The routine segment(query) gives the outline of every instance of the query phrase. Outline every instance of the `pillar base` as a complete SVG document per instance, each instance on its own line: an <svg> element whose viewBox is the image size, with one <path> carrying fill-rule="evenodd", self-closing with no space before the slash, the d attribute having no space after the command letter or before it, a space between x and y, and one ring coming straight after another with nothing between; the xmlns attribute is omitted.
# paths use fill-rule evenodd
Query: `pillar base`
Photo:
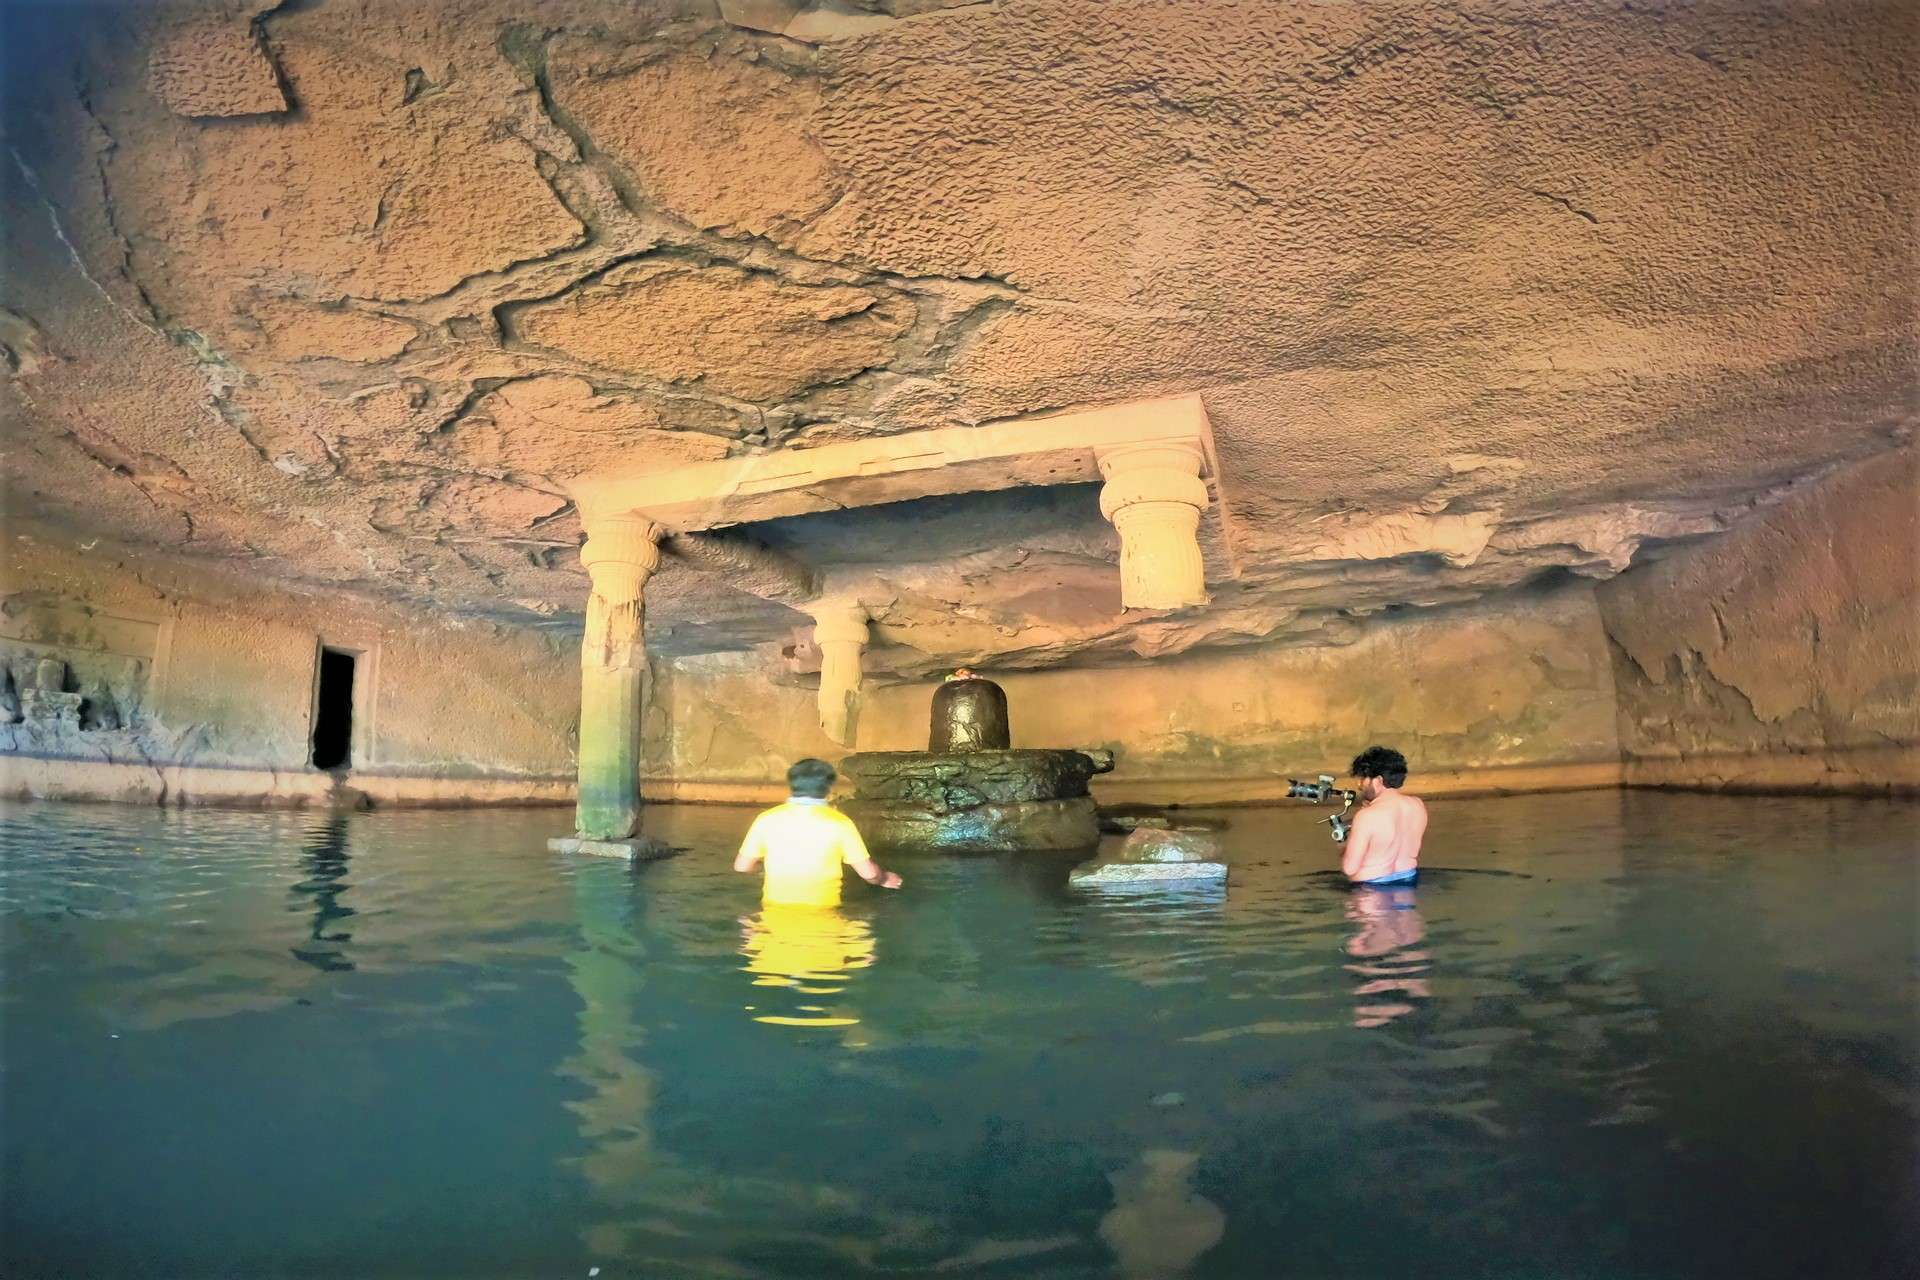
<svg viewBox="0 0 1920 1280"><path fill-rule="evenodd" d="M632 861L644 861L657 860L673 856L682 850L651 837L641 836L612 840L576 836L550 838L547 842L548 851L569 855L582 854L623 858Z"/></svg>

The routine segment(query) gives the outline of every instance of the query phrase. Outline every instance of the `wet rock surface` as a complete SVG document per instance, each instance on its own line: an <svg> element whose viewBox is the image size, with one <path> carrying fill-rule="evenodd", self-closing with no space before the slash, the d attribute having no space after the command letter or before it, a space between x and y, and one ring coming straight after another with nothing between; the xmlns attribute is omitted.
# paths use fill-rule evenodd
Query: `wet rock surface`
<svg viewBox="0 0 1920 1280"><path fill-rule="evenodd" d="M1115 807L1102 809L1100 819L1102 834L1128 835L1141 830L1208 832L1223 830L1228 824L1220 817L1200 816L1179 810L1136 809Z"/></svg>
<svg viewBox="0 0 1920 1280"><path fill-rule="evenodd" d="M1221 852L1218 840L1205 832L1163 830L1143 828L1132 832L1123 843L1119 855L1120 860L1127 862L1171 864L1217 861Z"/></svg>
<svg viewBox="0 0 1920 1280"><path fill-rule="evenodd" d="M1171 821L1163 815L1153 814L1111 814L1103 811L1100 817L1100 823L1103 834L1128 834L1143 828L1166 830L1171 828Z"/></svg>
<svg viewBox="0 0 1920 1280"><path fill-rule="evenodd" d="M855 800L917 805L935 814L952 813L990 803L1005 804L1087 797L1090 778L1100 771L1091 757L1079 751L1023 749L973 752L959 755L924 752L855 753L844 758L839 767L854 787Z"/></svg>
<svg viewBox="0 0 1920 1280"><path fill-rule="evenodd" d="M1047 853L1090 848L1099 841L1094 802L1086 797L1006 803L994 802L938 813L917 805L895 802L850 800L839 806L858 824L868 845L892 851L960 854Z"/></svg>
<svg viewBox="0 0 1920 1280"><path fill-rule="evenodd" d="M1003 751L1012 745L1006 694L998 684L981 678L950 679L935 690L932 700L929 751L936 753Z"/></svg>
<svg viewBox="0 0 1920 1280"><path fill-rule="evenodd" d="M1134 828L1111 858L1072 871L1069 884L1083 888L1107 885L1148 885L1179 882L1225 884L1228 873L1219 842L1211 833L1198 830L1173 830L1151 825Z"/></svg>
<svg viewBox="0 0 1920 1280"><path fill-rule="evenodd" d="M1088 793L1089 779L1102 769L1095 759L1079 751L1023 749L946 754L923 752L856 753L845 758L839 766L854 788L854 797L842 806L858 822L869 844L898 849L961 853L1053 851L1092 847L1099 839L1097 808Z"/></svg>

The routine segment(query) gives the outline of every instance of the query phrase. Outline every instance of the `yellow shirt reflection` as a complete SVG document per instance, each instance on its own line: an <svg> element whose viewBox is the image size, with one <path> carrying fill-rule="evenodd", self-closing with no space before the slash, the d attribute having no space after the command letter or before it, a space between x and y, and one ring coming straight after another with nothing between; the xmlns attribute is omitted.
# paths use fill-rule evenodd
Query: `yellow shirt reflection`
<svg viewBox="0 0 1920 1280"><path fill-rule="evenodd" d="M742 950L756 987L785 987L807 996L836 995L845 989L850 971L873 964L876 946L867 922L846 918L837 909L803 905L768 903L756 917L748 918ZM756 1022L798 1026L846 1026L856 1024L858 1018L831 1013L814 1003L795 1006L799 1016L780 1016L757 1011Z"/></svg>
<svg viewBox="0 0 1920 1280"><path fill-rule="evenodd" d="M763 899L766 903L831 907L841 902L843 866L868 860L868 851L853 821L823 801L794 799L757 815L746 836L740 852L764 859Z"/></svg>

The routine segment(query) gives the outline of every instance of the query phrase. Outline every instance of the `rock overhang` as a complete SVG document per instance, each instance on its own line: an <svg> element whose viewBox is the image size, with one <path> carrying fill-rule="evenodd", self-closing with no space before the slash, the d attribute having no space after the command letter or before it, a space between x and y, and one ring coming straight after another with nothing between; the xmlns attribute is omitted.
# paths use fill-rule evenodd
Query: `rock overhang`
<svg viewBox="0 0 1920 1280"><path fill-rule="evenodd" d="M563 626L584 592L569 483L614 455L650 451L664 464L1016 418L1064 406L1198 393L1219 437L1220 488L1238 524L1239 576L1183 629L1158 619L1114 623L1097 584L1112 575L1112 531L1085 510L997 549L939 535L914 502L861 517L881 555L830 570L891 574L899 600L875 626L914 663L1104 661L1198 644L1335 641L1371 612L1473 601L1549 575L1609 576L1650 546L1711 535L1809 476L1906 439L1913 417L1914 32L1893 3L1783 15L1732 5L1654 16L1571 4L1548 32L1518 14L1426 15L1318 6L1276 23L1230 5L1196 16L1150 6L979 6L838 30L799 5L715 21L690 9L569 4L343 8L191 5L112 10L96 31L12 42L7 248L9 518L222 561L268 576ZM677 561L669 549L650 623L694 649L767 644L805 618Z"/></svg>

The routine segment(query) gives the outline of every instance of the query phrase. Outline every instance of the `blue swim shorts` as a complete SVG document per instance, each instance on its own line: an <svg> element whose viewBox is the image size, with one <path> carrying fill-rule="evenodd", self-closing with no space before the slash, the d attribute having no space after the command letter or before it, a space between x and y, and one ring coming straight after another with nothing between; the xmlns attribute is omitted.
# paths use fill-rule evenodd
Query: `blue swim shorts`
<svg viewBox="0 0 1920 1280"><path fill-rule="evenodd" d="M1356 881L1357 885L1374 886L1384 886L1413 883L1416 879L1418 874L1418 868L1414 867L1403 871L1372 879Z"/></svg>

